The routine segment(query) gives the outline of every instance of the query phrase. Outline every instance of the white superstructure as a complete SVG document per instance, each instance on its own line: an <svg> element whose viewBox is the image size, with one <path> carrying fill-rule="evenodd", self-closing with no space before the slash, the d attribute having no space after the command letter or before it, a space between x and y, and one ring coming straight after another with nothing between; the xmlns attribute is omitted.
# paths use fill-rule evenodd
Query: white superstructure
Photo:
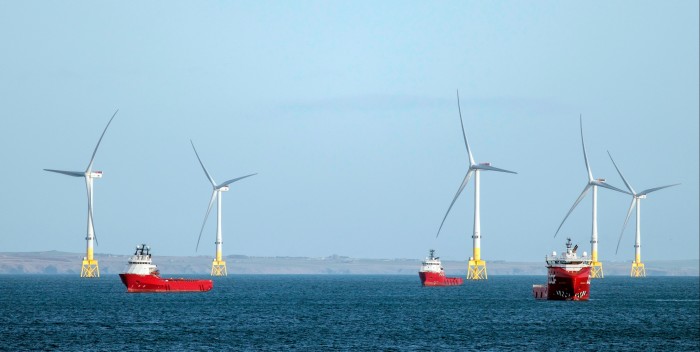
<svg viewBox="0 0 700 352"><path fill-rule="evenodd" d="M124 272L125 274L148 275L159 275L159 273L156 265L152 264L150 249L145 243L141 245L136 247L136 250L133 256L129 258L128 264Z"/></svg>
<svg viewBox="0 0 700 352"><path fill-rule="evenodd" d="M440 273L444 271L444 270L438 257L434 257L434 250L431 249L429 255L421 264L420 272L429 272Z"/></svg>
<svg viewBox="0 0 700 352"><path fill-rule="evenodd" d="M578 257L577 253L578 245L577 245L572 248L571 238L567 238L566 247L566 252L562 253L558 256L556 252L553 252L552 255L545 258L548 267L559 267L568 271L572 271L576 272L585 267L590 266L592 261L585 251L582 257Z"/></svg>

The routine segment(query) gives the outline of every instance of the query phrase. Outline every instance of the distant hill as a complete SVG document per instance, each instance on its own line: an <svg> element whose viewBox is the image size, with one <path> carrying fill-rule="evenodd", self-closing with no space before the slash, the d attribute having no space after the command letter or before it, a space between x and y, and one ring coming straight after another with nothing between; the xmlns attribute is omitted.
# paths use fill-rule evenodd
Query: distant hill
<svg viewBox="0 0 700 352"><path fill-rule="evenodd" d="M226 257L229 274L346 274L369 275L416 275L422 259L360 259L335 255L321 258L297 257L252 257L241 255L232 255ZM68 274L79 275L83 254L52 251L44 252L0 253L0 274ZM208 256L156 256L153 261L164 275L191 274L209 274L212 258ZM700 260L670 260L666 261L645 261L647 276L700 276ZM488 275L546 275L546 270L543 262L521 262L487 261ZM117 274L125 268L129 255L96 254L99 264L101 275ZM629 275L631 262L604 262L604 274L610 276ZM464 275L467 267L467 261L454 261L444 260L443 265L449 275Z"/></svg>

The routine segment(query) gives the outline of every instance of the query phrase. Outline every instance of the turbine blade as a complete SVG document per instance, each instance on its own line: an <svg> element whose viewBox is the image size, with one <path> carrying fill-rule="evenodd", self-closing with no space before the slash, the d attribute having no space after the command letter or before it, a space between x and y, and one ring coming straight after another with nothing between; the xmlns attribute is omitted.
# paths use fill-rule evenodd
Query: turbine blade
<svg viewBox="0 0 700 352"><path fill-rule="evenodd" d="M598 186L609 189L619 192L631 195L633 195L633 194L627 191L625 191L601 181L594 181L589 184L593 185Z"/></svg>
<svg viewBox="0 0 700 352"><path fill-rule="evenodd" d="M85 177L85 172L77 171L66 171L50 169L43 169L46 171L58 173L76 177Z"/></svg>
<svg viewBox="0 0 700 352"><path fill-rule="evenodd" d="M618 253L619 247L621 240L623 234L631 214L636 204L636 199L637 198L633 197L632 202L630 206L624 223L620 234L619 237L616 249L616 254Z"/></svg>
<svg viewBox="0 0 700 352"><path fill-rule="evenodd" d="M508 173L517 174L517 172L507 170L494 167L493 167L489 165L483 165L479 164L474 166L473 169L477 169L484 170L493 171L504 172Z"/></svg>
<svg viewBox="0 0 700 352"><path fill-rule="evenodd" d="M213 204L216 199L218 191L214 190L206 213L205 216L200 232L197 243L196 250L197 251L198 250L198 246L200 242L203 231L205 225L213 205Z"/></svg>
<svg viewBox="0 0 700 352"><path fill-rule="evenodd" d="M583 134L582 121L582 117L580 114L580 126L581 138L583 150L584 158L586 166L589 181L592 181L593 179L592 173L589 164L587 157L587 155L585 145Z"/></svg>
<svg viewBox="0 0 700 352"><path fill-rule="evenodd" d="M94 221L93 224L93 234L95 242L95 245L98 246L99 246L98 239L97 240L97 235L94 229Z"/></svg>
<svg viewBox="0 0 700 352"><path fill-rule="evenodd" d="M608 152L609 156L616 169L618 173L622 179L627 188L633 195L636 194L636 193L632 187L624 177L620 170L614 161L609 151Z"/></svg>
<svg viewBox="0 0 700 352"><path fill-rule="evenodd" d="M557 230L554 237L556 237L558 233L563 225L565 221L575 208L581 201L585 196L589 190L591 186L590 184L587 184L584 189L580 195L576 200L571 208L562 221Z"/></svg>
<svg viewBox="0 0 700 352"><path fill-rule="evenodd" d="M474 159L470 150L468 142L464 128L463 120L462 119L460 102L458 89L457 92L458 104L458 108L462 132L465 144L468 154L470 165L471 166L475 164Z"/></svg>
<svg viewBox="0 0 700 352"><path fill-rule="evenodd" d="M216 187L218 189L245 178L252 176L257 175L257 173L252 173L254 174L251 174L233 179L223 182L223 183Z"/></svg>
<svg viewBox="0 0 700 352"><path fill-rule="evenodd" d="M215 182L208 172L200 158L192 141L191 139L191 142L192 146L200 164L202 167L207 177L210 181L213 187L217 187L216 183Z"/></svg>
<svg viewBox="0 0 700 352"><path fill-rule="evenodd" d="M658 187L653 188L642 191L639 195L645 195L652 192L666 188L678 185L680 185L680 183L675 184Z"/></svg>
<svg viewBox="0 0 700 352"><path fill-rule="evenodd" d="M469 181L473 172L470 168L465 177L457 192L444 217L442 221L438 231L436 235L436 239L438 237L441 229L451 209L459 196Z"/></svg>
<svg viewBox="0 0 700 352"><path fill-rule="evenodd" d="M90 172L92 167L97 150L109 126L116 115L118 113L119 109L117 109L112 116L109 121L98 141L98 142L94 150L89 164L86 170L86 172Z"/></svg>

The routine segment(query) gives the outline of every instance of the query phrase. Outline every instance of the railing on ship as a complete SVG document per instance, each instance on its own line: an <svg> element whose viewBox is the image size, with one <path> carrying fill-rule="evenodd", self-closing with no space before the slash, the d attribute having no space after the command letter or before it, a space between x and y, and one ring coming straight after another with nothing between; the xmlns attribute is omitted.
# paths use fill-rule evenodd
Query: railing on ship
<svg viewBox="0 0 700 352"><path fill-rule="evenodd" d="M545 258L547 264L568 264L573 265L577 264L590 265L592 260L590 256L585 256L572 258L568 258L560 256L547 255Z"/></svg>

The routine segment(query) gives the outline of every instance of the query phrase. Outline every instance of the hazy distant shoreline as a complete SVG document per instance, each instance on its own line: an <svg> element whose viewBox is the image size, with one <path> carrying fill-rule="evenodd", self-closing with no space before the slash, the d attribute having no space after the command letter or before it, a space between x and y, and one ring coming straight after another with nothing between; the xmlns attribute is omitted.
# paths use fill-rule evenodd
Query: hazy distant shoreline
<svg viewBox="0 0 700 352"><path fill-rule="evenodd" d="M340 274L363 275L417 275L421 259L371 259L353 258L335 255L321 258L301 257L252 257L241 255L225 256L229 274ZM45 252L8 252L0 253L0 274L72 274L79 275L83 254L54 251ZM159 256L154 258L154 262L164 275L187 274L208 274L211 269L211 258L207 256ZM647 276L700 276L700 259L689 260L645 261ZM487 260L488 275L545 275L546 271L543 262L511 262ZM96 254L99 261L101 275L117 274L125 268L129 255ZM605 276L629 275L631 262L603 261ZM463 275L466 271L467 261L443 260L443 266L449 275Z"/></svg>

